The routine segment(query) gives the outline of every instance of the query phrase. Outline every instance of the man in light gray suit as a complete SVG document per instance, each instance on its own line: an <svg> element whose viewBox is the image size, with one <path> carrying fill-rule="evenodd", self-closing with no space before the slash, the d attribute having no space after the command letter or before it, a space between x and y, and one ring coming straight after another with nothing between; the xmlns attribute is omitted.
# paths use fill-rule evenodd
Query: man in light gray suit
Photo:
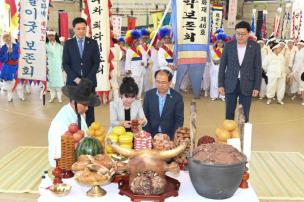
<svg viewBox="0 0 304 202"><path fill-rule="evenodd" d="M259 45L255 42L248 39L251 28L248 22L243 21L238 23L235 27L236 35L236 39L226 44L221 57L219 73L218 80L218 85L220 94L225 95L226 99L226 119L234 120L236 106L237 102L237 98L239 97L239 101L243 106L245 118L247 123L249 120L249 114L252 96L255 97L258 95L260 88L262 71L261 68L261 53Z"/></svg>

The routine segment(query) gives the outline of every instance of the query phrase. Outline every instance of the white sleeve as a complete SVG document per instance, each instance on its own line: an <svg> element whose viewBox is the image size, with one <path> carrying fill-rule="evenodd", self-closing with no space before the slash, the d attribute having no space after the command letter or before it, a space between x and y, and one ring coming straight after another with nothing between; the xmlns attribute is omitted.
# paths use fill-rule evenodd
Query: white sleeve
<svg viewBox="0 0 304 202"><path fill-rule="evenodd" d="M262 67L265 72L267 72L267 69L269 65L271 59L271 55L272 54L268 55L265 57L263 58L266 58L262 60Z"/></svg>
<svg viewBox="0 0 304 202"><path fill-rule="evenodd" d="M163 48L160 48L158 52L158 62L160 67L167 66L168 64L168 63L165 58L165 56L164 58L165 52Z"/></svg>
<svg viewBox="0 0 304 202"><path fill-rule="evenodd" d="M145 68L147 65L147 58L148 60L147 55L147 53L141 46L140 51L142 55L142 63L143 61Z"/></svg>
<svg viewBox="0 0 304 202"><path fill-rule="evenodd" d="M127 71L131 70L131 57L132 51L129 50L129 48L126 52L126 56L125 67L125 71Z"/></svg>

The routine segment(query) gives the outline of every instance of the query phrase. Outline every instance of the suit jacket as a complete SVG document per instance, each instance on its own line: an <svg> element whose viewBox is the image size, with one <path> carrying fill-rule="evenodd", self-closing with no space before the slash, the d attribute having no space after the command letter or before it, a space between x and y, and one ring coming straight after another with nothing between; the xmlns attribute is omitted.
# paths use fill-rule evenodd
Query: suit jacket
<svg viewBox="0 0 304 202"><path fill-rule="evenodd" d="M67 75L67 85L77 85L74 81L77 77L80 78L87 78L92 81L94 86L98 85L96 79L96 74L99 68L100 60L100 54L97 42L96 40L85 37L83 54L82 58L80 55L76 37L66 41L64 45L63 56L63 67Z"/></svg>
<svg viewBox="0 0 304 202"><path fill-rule="evenodd" d="M120 121L125 121L125 113L123 103L121 99L119 99L110 102L110 116L111 126L113 127L118 125ZM145 116L141 102L142 101L136 100L131 104L130 110L130 114L131 120L140 119L144 119L145 121L145 125L147 124L147 120Z"/></svg>
<svg viewBox="0 0 304 202"><path fill-rule="evenodd" d="M240 83L241 93L246 96L252 95L252 90L260 90L261 78L262 73L261 64L261 55L260 46L256 42L249 40L247 42L246 50L242 64L239 64L237 48L237 40L229 42L225 46L221 58L218 79L218 87L224 87L226 94L232 93L235 89L237 84L239 70L240 72Z"/></svg>
<svg viewBox="0 0 304 202"><path fill-rule="evenodd" d="M143 106L146 117L148 121L147 125L143 129L149 132L153 135L157 134L159 126L161 126L162 132L169 135L171 139L173 139L176 129L183 126L184 118L184 108L183 97L176 91L170 88L170 95L167 95L163 110L160 116L159 109L159 100L157 94L156 95L157 89L155 88L146 92Z"/></svg>

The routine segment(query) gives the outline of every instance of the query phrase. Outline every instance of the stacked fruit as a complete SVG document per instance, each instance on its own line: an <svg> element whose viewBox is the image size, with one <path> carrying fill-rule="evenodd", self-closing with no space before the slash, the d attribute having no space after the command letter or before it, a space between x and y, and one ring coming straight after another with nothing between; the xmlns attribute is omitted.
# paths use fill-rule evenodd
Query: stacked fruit
<svg viewBox="0 0 304 202"><path fill-rule="evenodd" d="M75 149L77 147L80 141L85 135L84 131L80 130L79 129L78 125L75 123L71 123L68 128L68 132L67 130L64 134L64 136L72 136L74 140L75 145Z"/></svg>
<svg viewBox="0 0 304 202"><path fill-rule="evenodd" d="M145 131L141 131L141 132L135 134L134 137L134 149L136 150L147 149L151 149L152 147L152 139L151 134Z"/></svg>
<svg viewBox="0 0 304 202"><path fill-rule="evenodd" d="M105 134L105 128L101 126L102 125L98 122L96 121L91 124L91 125L88 129L87 133L88 135L97 139L101 142L100 143L104 149L105 141L105 137L104 132Z"/></svg>
<svg viewBox="0 0 304 202"><path fill-rule="evenodd" d="M223 123L223 127L221 128L217 128L215 134L216 132L216 140L218 143L227 144L227 140L231 138L240 138L239 132L237 127L237 123L235 121L231 120L225 120Z"/></svg>
<svg viewBox="0 0 304 202"><path fill-rule="evenodd" d="M131 149L133 148L133 133L131 132L127 132L119 136L119 142L120 146L124 148Z"/></svg>
<svg viewBox="0 0 304 202"><path fill-rule="evenodd" d="M133 147L133 133L129 132L126 132L125 128L121 126L115 126L117 127L113 127L110 134L106 137L109 139L114 143L118 143L120 146L128 149L132 149ZM114 153L111 146L109 145L107 145L107 152L108 154L112 154Z"/></svg>

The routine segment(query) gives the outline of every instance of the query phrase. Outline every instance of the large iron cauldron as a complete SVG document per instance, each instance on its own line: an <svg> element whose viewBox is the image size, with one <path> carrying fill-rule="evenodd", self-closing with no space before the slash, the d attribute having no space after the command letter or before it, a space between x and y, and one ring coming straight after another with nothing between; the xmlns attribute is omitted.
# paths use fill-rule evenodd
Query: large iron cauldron
<svg viewBox="0 0 304 202"><path fill-rule="evenodd" d="M188 164L190 177L195 189L198 194L204 197L212 199L223 199L230 198L235 193L239 186L241 182L243 174L245 170L247 161L246 158L240 163L235 164L227 165L208 164L200 161L194 160L190 157L188 159Z"/></svg>

